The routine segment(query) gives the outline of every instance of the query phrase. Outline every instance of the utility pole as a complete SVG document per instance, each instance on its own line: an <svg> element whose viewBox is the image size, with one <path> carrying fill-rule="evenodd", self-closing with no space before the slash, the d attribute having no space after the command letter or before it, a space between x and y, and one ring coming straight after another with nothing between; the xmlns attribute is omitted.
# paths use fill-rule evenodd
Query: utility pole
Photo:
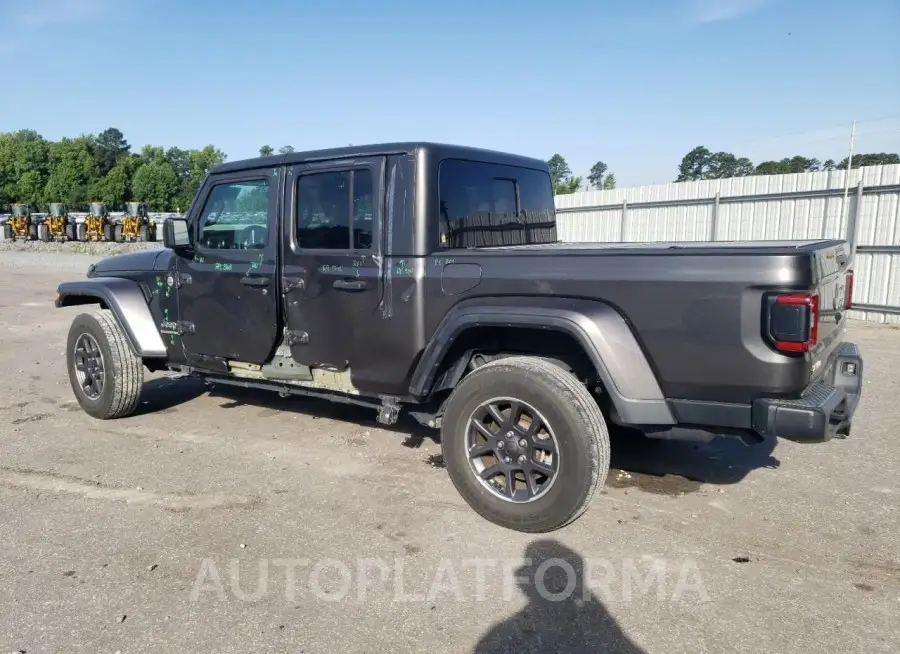
<svg viewBox="0 0 900 654"><path fill-rule="evenodd" d="M857 203L856 212L853 220L851 222L848 201L848 197L850 176L852 168L852 162L854 147L856 120L854 120L851 127L850 141L847 162L847 166L845 172L845 181L843 198L842 203L842 219L845 225L846 239L850 245L851 250L850 255L851 263L855 257L857 221L855 218L859 216L861 197L857 194ZM860 191L862 189L860 181Z"/></svg>
<svg viewBox="0 0 900 654"><path fill-rule="evenodd" d="M845 182L842 206L842 212L845 216L849 216L847 207L850 176L850 172L852 168L852 162L854 147L856 120L852 122L850 137L847 167L845 171Z"/></svg>

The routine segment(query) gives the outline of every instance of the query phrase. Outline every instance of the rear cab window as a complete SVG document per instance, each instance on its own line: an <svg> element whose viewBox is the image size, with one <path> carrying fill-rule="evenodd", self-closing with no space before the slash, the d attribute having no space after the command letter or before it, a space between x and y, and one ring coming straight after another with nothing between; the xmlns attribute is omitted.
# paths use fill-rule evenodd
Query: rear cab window
<svg viewBox="0 0 900 654"><path fill-rule="evenodd" d="M517 166L449 158L441 161L438 173L439 211L439 247L445 248L492 247L558 242L552 187L549 174L545 171Z"/></svg>

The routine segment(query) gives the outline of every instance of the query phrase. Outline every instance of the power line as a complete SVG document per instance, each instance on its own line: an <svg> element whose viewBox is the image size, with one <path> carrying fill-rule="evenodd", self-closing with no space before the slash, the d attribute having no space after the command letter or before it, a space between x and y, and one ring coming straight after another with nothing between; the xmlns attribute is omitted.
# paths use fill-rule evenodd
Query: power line
<svg viewBox="0 0 900 654"><path fill-rule="evenodd" d="M799 140L792 138L836 130L846 130L848 123L840 124L777 135L763 137L738 143L730 147L732 152L738 150L762 143L779 140L792 139L796 142L807 143L835 140L846 140L846 132L839 134L811 139L803 139ZM900 119L900 114L894 114L875 118L855 121L857 125L868 124L896 119ZM897 128L861 133L861 135L882 133L896 131Z"/></svg>

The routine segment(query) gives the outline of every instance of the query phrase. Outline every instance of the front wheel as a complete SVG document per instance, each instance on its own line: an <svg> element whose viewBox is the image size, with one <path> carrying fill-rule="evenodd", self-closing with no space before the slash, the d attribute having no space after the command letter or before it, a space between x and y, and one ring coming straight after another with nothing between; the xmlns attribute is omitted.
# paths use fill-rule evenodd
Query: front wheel
<svg viewBox="0 0 900 654"><path fill-rule="evenodd" d="M80 314L74 319L69 331L67 342L67 365L71 386L82 409L94 418L107 419L124 417L133 413L137 406L143 382L143 367L141 359L132 352L123 329L108 310L98 310L91 313Z"/></svg>
<svg viewBox="0 0 900 654"><path fill-rule="evenodd" d="M506 528L535 533L553 531L577 519L587 510L595 493L605 482L609 467L609 437L603 414L591 394L575 376L551 362L537 358L516 356L500 359L482 366L464 378L450 396L443 415L441 436L443 457L453 484L471 507L484 518Z"/></svg>

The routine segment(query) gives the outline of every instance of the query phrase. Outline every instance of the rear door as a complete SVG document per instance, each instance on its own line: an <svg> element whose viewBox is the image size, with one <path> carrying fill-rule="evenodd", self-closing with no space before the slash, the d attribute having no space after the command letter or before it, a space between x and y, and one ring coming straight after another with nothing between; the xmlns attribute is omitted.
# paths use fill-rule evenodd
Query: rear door
<svg viewBox="0 0 900 654"><path fill-rule="evenodd" d="M182 337L186 358L200 362L209 357L229 359L262 364L269 358L279 334L277 271L277 217L280 194L280 169L271 167L218 176L207 182L198 210L191 219L194 247L193 258L180 257L177 264L180 285L178 291L180 321L186 330Z"/></svg>
<svg viewBox="0 0 900 654"><path fill-rule="evenodd" d="M381 267L380 231L383 190L383 157L361 157L347 160L298 165L288 169L285 187L283 233L283 274L285 317L292 357L304 365L329 367L338 369L366 367L373 356L372 327L377 315L381 296Z"/></svg>

